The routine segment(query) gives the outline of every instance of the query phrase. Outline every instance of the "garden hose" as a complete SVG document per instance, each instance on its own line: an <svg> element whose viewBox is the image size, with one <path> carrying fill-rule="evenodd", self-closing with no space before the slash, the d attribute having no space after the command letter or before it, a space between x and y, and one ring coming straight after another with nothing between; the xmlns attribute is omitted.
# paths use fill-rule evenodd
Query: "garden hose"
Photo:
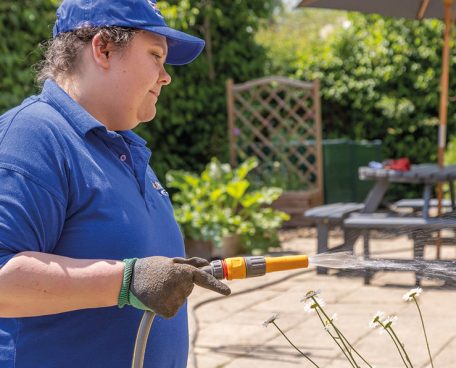
<svg viewBox="0 0 456 368"><path fill-rule="evenodd" d="M308 256L304 255L298 255L294 256L270 257L259 256L241 257L227 258L223 260L217 260L213 261L207 266L200 268L204 271L212 275L219 280L224 279L230 280L261 276L267 273L294 269L307 268L309 264ZM156 313L145 311L141 320L136 339L133 356L132 368L143 368L144 358L148 336Z"/></svg>
<svg viewBox="0 0 456 368"><path fill-rule="evenodd" d="M155 317L155 313L150 311L145 311L142 317L138 330L135 343L133 356L132 363L132 368L143 368L145 352L147 344L149 334L153 321Z"/></svg>

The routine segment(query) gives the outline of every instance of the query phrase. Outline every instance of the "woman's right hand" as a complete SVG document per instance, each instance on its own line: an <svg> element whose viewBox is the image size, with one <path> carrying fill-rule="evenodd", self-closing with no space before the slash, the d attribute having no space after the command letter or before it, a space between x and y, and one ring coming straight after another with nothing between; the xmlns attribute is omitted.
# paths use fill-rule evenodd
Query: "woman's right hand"
<svg viewBox="0 0 456 368"><path fill-rule="evenodd" d="M191 293L195 284L202 287L209 289L224 295L228 295L232 292L229 287L211 275L199 269L199 268L210 264L207 260L195 257L190 259L180 258L170 258L158 256L137 259L133 267L129 291L129 299L128 304L140 309L146 310L150 310L166 318L170 318L174 316L180 307L184 304L186 299Z"/></svg>

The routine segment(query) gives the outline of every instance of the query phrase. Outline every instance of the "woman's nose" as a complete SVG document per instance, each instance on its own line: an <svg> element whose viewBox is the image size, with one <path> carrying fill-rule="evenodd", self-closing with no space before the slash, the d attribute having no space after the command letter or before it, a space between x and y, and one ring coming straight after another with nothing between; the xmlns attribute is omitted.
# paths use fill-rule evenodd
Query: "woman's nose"
<svg viewBox="0 0 456 368"><path fill-rule="evenodd" d="M170 84L172 79L170 75L167 72L163 66L162 71L162 72L160 76L160 81L161 81L163 85L168 85Z"/></svg>

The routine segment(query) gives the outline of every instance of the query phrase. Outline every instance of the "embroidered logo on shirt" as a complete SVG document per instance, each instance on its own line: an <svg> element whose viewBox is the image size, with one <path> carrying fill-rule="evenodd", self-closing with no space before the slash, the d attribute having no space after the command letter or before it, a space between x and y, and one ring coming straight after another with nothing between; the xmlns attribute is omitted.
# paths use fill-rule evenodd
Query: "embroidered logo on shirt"
<svg viewBox="0 0 456 368"><path fill-rule="evenodd" d="M153 187L163 196L169 196L168 192L166 191L158 181L154 181L152 184Z"/></svg>

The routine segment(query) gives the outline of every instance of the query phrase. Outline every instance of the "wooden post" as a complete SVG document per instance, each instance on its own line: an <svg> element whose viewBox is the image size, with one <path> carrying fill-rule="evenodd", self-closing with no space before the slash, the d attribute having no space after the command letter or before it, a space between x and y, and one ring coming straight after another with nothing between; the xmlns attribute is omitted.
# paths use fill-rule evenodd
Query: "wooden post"
<svg viewBox="0 0 456 368"><path fill-rule="evenodd" d="M422 0L416 19L421 20L423 19L426 12L429 6L430 0Z"/></svg>
<svg viewBox="0 0 456 368"><path fill-rule="evenodd" d="M444 156L446 141L447 112L448 106L449 63L450 42L452 15L452 8L453 0L443 0L444 6L444 20L445 24L444 35L444 42L442 54L442 70L440 88L440 98L439 121L438 150L438 164L442 169L444 166ZM438 207L438 215L442 214L442 206L443 192L442 183L438 183L437 187ZM440 257L441 240L440 233L439 231L436 246L436 256L438 260Z"/></svg>
<svg viewBox="0 0 456 368"><path fill-rule="evenodd" d="M320 92L320 82L317 78L314 82L314 102L315 120L316 128L315 126L316 138L315 136L317 171L318 169L317 178L317 187L320 194L320 199L319 197L320 204L324 204L324 172L323 168L324 164L323 162L322 143L322 132L321 115Z"/></svg>
<svg viewBox="0 0 456 368"><path fill-rule="evenodd" d="M235 143L236 145L235 138L235 120L234 111L233 88L233 80L229 78L226 82L227 105L228 123L229 150L230 158L230 163L232 167L236 167L236 150Z"/></svg>

